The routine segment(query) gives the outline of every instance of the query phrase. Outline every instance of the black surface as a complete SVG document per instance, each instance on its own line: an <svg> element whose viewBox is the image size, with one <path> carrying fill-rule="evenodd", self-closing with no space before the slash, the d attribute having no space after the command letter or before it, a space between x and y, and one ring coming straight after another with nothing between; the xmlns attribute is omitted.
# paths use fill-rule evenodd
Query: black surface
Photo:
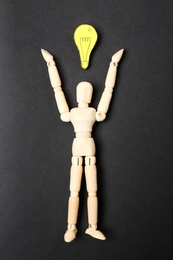
<svg viewBox="0 0 173 260"><path fill-rule="evenodd" d="M111 0L103 1L35 1L9 0L0 2L0 260L16 260L93 259L140 260L144 259L173 260L171 239L173 234L172 225L173 213L172 209L173 159L173 125L172 121L173 111L173 37L172 33L173 21L173 2L168 0L164 1L115 1ZM93 133L97 147L97 160L99 192L99 227L105 234L107 238L105 242L96 240L84 234L87 224L86 195L85 180L82 186L78 228L79 232L75 241L69 244L63 242L63 235L66 229L66 224L70 161L72 140L74 136L72 126L60 121L52 89L49 82L46 65L41 56L40 48L45 48L54 55L61 77L64 89L70 108L76 106L75 95L75 87L82 80L90 81L94 85L93 107L97 106L104 87L104 82L111 55L123 47L125 51L119 67L116 87L106 122L95 124ZM92 54L89 70L81 70L78 52L73 40L73 33L77 26L84 23L88 23L94 26L98 32L99 38L97 45Z"/></svg>

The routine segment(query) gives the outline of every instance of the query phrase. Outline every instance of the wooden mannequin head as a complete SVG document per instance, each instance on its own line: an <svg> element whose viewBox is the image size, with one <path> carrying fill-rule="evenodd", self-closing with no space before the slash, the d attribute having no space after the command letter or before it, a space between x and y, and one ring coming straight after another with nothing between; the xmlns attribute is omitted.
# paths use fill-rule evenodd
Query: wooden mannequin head
<svg viewBox="0 0 173 260"><path fill-rule="evenodd" d="M88 105L91 101L93 90L93 89L92 85L88 82L80 82L77 86L76 92L77 98L77 102L79 106L83 105L84 106L88 106Z"/></svg>

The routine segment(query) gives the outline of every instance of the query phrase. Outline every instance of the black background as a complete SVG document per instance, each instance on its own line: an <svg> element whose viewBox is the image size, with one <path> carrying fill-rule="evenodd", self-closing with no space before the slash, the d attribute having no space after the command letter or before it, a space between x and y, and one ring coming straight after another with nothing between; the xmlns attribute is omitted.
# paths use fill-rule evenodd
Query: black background
<svg viewBox="0 0 173 260"><path fill-rule="evenodd" d="M173 137L173 125L172 121L173 107L173 37L172 33L173 21L173 4L172 0L160 1L130 1L126 0L118 1L111 0L103 1L62 1L54 0L44 1L0 0L0 7L0 260L10 260L99 259L136 260L149 259L166 260L173 259L171 248L173 210L172 209ZM82 185L77 238L70 244L64 242L63 236L66 229L67 203L69 192L69 172L71 161L71 145L74 134L71 124L64 123L60 120L47 72L47 66L41 55L40 48L45 48L53 54L61 76L63 88L70 108L76 106L75 89L79 81L87 80L93 84L94 90L92 105L96 108L102 93L110 57L122 47L125 51L118 68L118 75L116 87L106 122L95 124L93 132L97 147L97 153L99 212L99 227L107 237L106 242L96 240L84 234L87 224L86 194L85 179ZM90 66L87 70L83 70L80 65L78 52L73 40L73 34L76 28L83 23L91 24L97 29L99 39L91 57Z"/></svg>

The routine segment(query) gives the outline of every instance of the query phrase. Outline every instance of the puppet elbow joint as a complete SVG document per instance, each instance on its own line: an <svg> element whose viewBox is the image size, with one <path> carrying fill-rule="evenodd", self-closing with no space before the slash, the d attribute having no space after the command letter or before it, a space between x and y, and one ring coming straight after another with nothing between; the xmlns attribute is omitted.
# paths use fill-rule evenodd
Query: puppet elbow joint
<svg viewBox="0 0 173 260"><path fill-rule="evenodd" d="M106 113L99 111L97 111L96 114L96 121L100 122L105 120L106 118Z"/></svg>
<svg viewBox="0 0 173 260"><path fill-rule="evenodd" d="M61 114L60 117L63 122L70 122L71 120L70 112L65 112Z"/></svg>

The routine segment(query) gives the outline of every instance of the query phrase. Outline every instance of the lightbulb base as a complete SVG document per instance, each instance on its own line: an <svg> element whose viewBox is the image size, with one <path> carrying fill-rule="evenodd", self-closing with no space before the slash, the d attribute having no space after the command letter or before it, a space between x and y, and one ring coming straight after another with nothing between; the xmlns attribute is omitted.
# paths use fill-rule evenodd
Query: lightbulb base
<svg viewBox="0 0 173 260"><path fill-rule="evenodd" d="M81 66L84 70L85 69L89 66L89 62L87 61L81 61Z"/></svg>

